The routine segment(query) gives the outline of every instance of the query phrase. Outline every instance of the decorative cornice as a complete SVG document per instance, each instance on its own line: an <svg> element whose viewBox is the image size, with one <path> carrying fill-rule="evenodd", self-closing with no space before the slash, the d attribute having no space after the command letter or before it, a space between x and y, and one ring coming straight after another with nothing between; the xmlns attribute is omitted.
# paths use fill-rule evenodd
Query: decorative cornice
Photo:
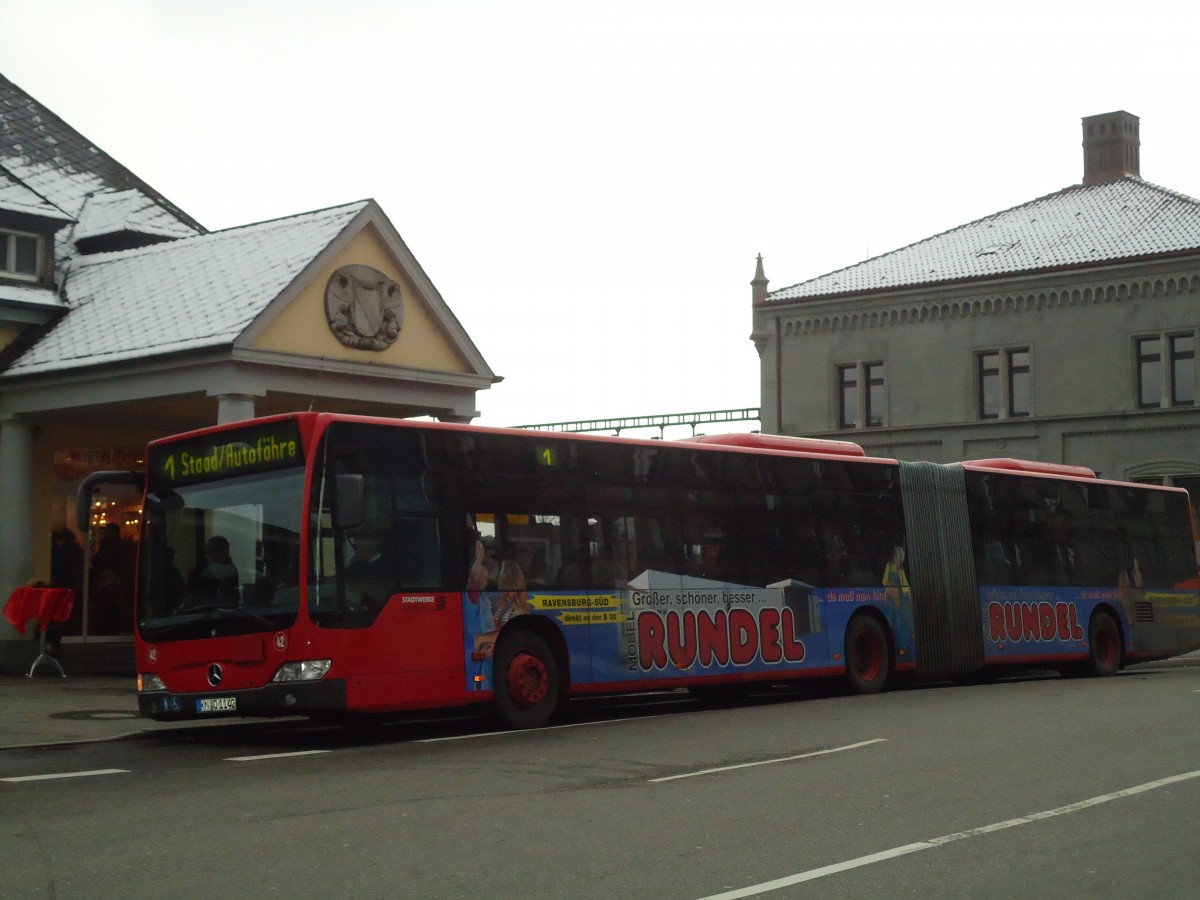
<svg viewBox="0 0 1200 900"><path fill-rule="evenodd" d="M1168 297L1200 292L1200 273L1148 278L1144 277L1095 283L1089 285L1005 293L991 293L981 297L899 304L889 308L817 314L795 317L780 316L782 337L788 337L929 323L957 319L973 318L1039 311L1071 306L1094 305Z"/></svg>
<svg viewBox="0 0 1200 900"><path fill-rule="evenodd" d="M1063 430L1063 439L1079 437L1101 437L1127 434L1131 431L1135 431L1139 434L1161 432L1195 432L1197 428L1196 422L1173 424L1155 424L1148 425L1141 422L1129 421L1130 413L1122 413L1121 423L1129 422L1133 428L1119 428L1115 427L1098 429L1071 431ZM1196 407L1174 407L1169 411L1175 411L1179 413L1196 412ZM1168 410L1146 410L1145 415L1152 415L1157 412L1168 412Z"/></svg>
<svg viewBox="0 0 1200 900"><path fill-rule="evenodd" d="M1160 478L1168 476L1191 476L1200 475L1200 464L1189 460L1164 460L1128 467L1125 474L1131 479L1144 478Z"/></svg>

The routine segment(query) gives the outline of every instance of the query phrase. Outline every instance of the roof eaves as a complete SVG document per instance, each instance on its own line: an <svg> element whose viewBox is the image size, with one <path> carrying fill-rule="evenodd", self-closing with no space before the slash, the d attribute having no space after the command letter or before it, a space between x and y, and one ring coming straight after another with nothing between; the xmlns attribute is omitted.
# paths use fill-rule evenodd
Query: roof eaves
<svg viewBox="0 0 1200 900"><path fill-rule="evenodd" d="M181 209L20 87L0 74L0 108L5 110L13 140L9 142L15 150L19 146L20 158L30 166L49 165L60 172L87 173L109 188L117 190L134 189L143 194L165 213L190 229L200 233L208 231L204 226ZM27 179L18 178L27 184Z"/></svg>
<svg viewBox="0 0 1200 900"><path fill-rule="evenodd" d="M992 280L1003 277L1020 276L1093 267L1119 260L1123 262L1188 255L1195 251L1189 248L1169 250L1158 253L1141 253L1076 262L989 272L947 278L924 280L909 279L888 284L877 283L867 287L804 293L805 285L818 286L843 273L852 272L949 237L1024 210L1050 202L1076 192L1105 189L1116 183L1130 183L1163 195L1172 200L1185 202L1200 208L1200 200L1133 176L1125 176L1112 182L1094 185L1075 184L963 224L893 250L770 292L765 300L755 304L755 308L838 299L919 287L931 287ZM794 292L792 296L779 296Z"/></svg>
<svg viewBox="0 0 1200 900"><path fill-rule="evenodd" d="M1102 268L1110 268L1115 264L1127 265L1161 261L1192 256L1200 256L1200 247L1193 249L1167 251L1155 254L1141 254L1118 258L1056 265L1033 269L1024 269L1001 273L991 273L931 281L912 281L883 286L844 291L766 300L752 305L757 309L779 308L788 306L813 304L894 293L904 291L946 288L975 283L1010 281L1015 277L1034 278L1057 273Z"/></svg>

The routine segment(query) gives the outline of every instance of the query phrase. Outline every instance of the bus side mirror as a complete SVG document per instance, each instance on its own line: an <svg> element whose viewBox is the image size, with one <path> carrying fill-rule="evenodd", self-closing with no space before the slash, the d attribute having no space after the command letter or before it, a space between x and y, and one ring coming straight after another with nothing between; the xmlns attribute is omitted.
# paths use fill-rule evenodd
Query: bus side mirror
<svg viewBox="0 0 1200 900"><path fill-rule="evenodd" d="M336 479L334 503L332 511L332 524L335 529L353 529L362 525L364 517L364 477L360 474L337 474Z"/></svg>

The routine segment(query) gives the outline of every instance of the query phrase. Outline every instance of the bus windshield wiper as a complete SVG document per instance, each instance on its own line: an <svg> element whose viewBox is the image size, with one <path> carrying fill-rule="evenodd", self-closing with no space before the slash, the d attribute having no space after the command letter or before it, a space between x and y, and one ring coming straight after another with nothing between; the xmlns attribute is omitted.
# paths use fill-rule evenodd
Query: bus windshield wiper
<svg viewBox="0 0 1200 900"><path fill-rule="evenodd" d="M246 610L240 607L215 604L210 604L184 609L185 614L216 612L224 614L233 613L241 617L246 618L271 628L276 628L276 623L264 617Z"/></svg>

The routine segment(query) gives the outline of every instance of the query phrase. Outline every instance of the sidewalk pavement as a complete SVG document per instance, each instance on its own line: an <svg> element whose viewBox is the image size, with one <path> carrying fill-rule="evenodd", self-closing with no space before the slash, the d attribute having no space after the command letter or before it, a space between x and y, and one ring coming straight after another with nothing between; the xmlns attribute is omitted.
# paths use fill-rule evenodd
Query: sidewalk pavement
<svg viewBox="0 0 1200 900"><path fill-rule="evenodd" d="M245 723L244 719L236 718L175 722L158 722L140 717L137 710L136 683L133 677L91 676L62 678L56 675L39 674L32 678L21 676L0 677L0 750L113 740L181 728L207 727ZM1173 659L1130 666L1132 671L1170 666L1200 666L1200 650Z"/></svg>
<svg viewBox="0 0 1200 900"><path fill-rule="evenodd" d="M164 730L244 723L245 719L231 718L200 721L158 722L142 717L138 713L135 678L107 676L60 677L56 674L36 674L33 678L21 676L0 676L0 750L115 740Z"/></svg>

